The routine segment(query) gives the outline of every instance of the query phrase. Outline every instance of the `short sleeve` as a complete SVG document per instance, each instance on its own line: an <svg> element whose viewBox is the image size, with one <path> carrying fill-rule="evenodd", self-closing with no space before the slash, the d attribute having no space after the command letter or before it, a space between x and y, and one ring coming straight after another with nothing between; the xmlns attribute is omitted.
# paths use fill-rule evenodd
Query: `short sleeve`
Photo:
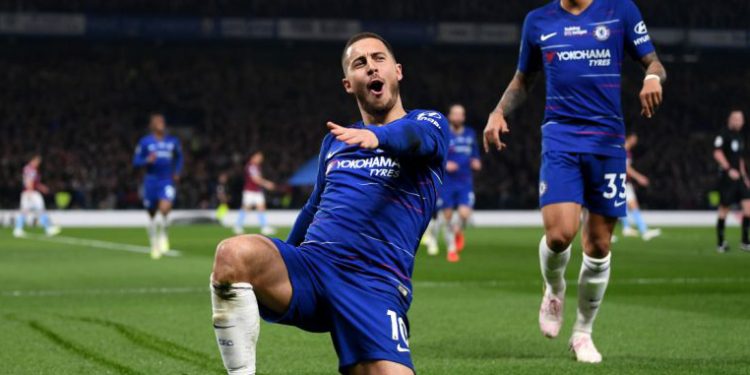
<svg viewBox="0 0 750 375"><path fill-rule="evenodd" d="M632 0L623 0L623 15L625 31L625 43L628 53L635 59L639 59L655 51L655 47L653 45L645 23L639 10Z"/></svg>
<svg viewBox="0 0 750 375"><path fill-rule="evenodd" d="M527 73L537 71L541 69L541 52L538 45L534 42L533 19L533 14L530 13L523 22L518 64L517 70L523 73Z"/></svg>

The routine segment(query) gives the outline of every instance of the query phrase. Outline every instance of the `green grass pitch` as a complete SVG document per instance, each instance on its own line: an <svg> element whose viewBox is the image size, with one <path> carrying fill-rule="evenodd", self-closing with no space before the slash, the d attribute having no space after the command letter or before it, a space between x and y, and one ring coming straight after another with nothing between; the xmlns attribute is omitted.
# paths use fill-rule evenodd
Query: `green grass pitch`
<svg viewBox="0 0 750 375"><path fill-rule="evenodd" d="M428 257L422 250L416 259L414 302L410 311L412 356L421 374L750 374L750 254L736 250L720 255L714 251L714 234L712 228L666 229L663 236L647 243L629 237L614 244L612 280L595 328L595 340L605 359L601 365L575 364L566 348L575 312L575 284L569 285L565 323L560 339L543 339L536 324L541 287L536 248L542 231L538 229L469 229L466 249L459 264L448 264L443 257ZM154 261L145 254L89 247L81 244L12 238L9 228L0 230L0 374L223 374L210 322L208 280L215 245L230 234L228 229L211 226L172 227L172 246L182 251L182 255ZM328 336L264 323L261 329L258 357L259 374L336 374L337 360ZM70 229L65 229L61 238L90 239L145 246L147 236L143 228L117 229ZM575 280L580 266L580 246L577 242L566 279ZM730 239L737 243L737 229L730 228Z"/></svg>

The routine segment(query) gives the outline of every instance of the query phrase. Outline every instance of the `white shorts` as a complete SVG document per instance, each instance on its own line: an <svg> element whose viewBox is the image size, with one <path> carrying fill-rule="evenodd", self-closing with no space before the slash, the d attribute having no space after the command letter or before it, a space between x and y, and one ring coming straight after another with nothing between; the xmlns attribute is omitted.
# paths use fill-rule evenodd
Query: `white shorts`
<svg viewBox="0 0 750 375"><path fill-rule="evenodd" d="M21 198L20 207L21 211L45 211L45 205L43 197L41 193L37 191L25 191L21 193Z"/></svg>
<svg viewBox="0 0 750 375"><path fill-rule="evenodd" d="M628 182L627 184L626 182L626 200L628 203L637 201L637 198L634 187L632 183Z"/></svg>
<svg viewBox="0 0 750 375"><path fill-rule="evenodd" d="M242 207L257 207L261 205L265 206L265 198L263 192L259 191L249 191L245 190L243 192Z"/></svg>

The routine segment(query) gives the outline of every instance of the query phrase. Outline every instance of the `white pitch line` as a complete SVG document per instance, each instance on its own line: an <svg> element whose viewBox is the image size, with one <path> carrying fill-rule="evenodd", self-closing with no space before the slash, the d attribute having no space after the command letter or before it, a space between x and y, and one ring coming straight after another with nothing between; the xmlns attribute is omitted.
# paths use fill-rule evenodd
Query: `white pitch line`
<svg viewBox="0 0 750 375"><path fill-rule="evenodd" d="M159 294L175 294L208 293L209 287L142 287L137 288L93 289L47 290L12 290L0 291L0 297L52 297L74 295L136 295ZM750 278L739 277L735 278L728 277L724 278L641 278L614 280L609 284L616 285L690 285L713 284L730 284L750 282ZM490 280L486 281L447 281L443 282L437 281L417 281L413 284L418 288L467 287L498 287L538 285L542 281L511 281ZM577 280L567 280L573 284Z"/></svg>
<svg viewBox="0 0 750 375"><path fill-rule="evenodd" d="M43 235L38 235L28 234L22 238L56 243L60 243L108 250L123 251L146 254L150 254L151 250L149 247L142 246L90 239L61 236L48 237ZM171 250L164 254L165 256L176 257L181 255L180 250Z"/></svg>

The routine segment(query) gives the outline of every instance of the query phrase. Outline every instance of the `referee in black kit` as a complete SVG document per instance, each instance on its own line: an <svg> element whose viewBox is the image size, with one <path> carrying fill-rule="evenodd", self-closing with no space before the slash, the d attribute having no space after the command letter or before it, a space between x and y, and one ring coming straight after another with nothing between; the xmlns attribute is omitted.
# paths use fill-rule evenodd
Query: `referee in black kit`
<svg viewBox="0 0 750 375"><path fill-rule="evenodd" d="M750 251L750 240L747 235L750 227L750 178L747 173L743 156L744 148L744 140L741 131L744 125L744 114L742 110L734 109L730 112L727 122L727 127L715 138L713 155L720 168L720 178L719 182L720 202L718 211L717 230L718 246L716 250L720 253L728 252L729 248L724 234L726 218L732 204L740 202L743 214L742 223L742 242L740 248L745 251Z"/></svg>

